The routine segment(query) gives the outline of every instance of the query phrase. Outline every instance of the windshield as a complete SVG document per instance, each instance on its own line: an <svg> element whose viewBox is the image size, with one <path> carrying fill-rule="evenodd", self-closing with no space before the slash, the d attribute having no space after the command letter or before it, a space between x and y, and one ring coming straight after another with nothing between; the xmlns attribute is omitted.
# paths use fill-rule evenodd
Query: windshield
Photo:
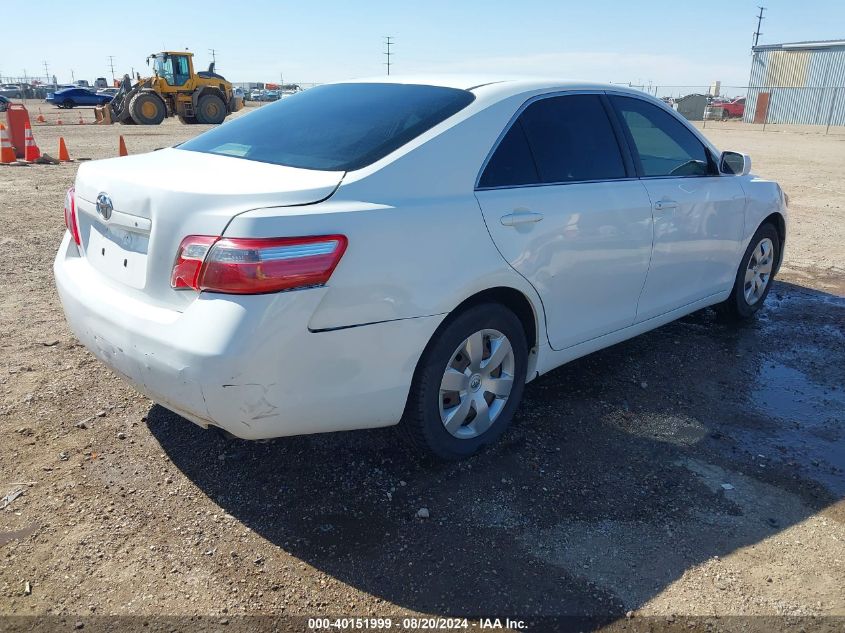
<svg viewBox="0 0 845 633"><path fill-rule="evenodd" d="M157 75L164 78L167 82L172 84L173 76L172 60L168 57L162 56L158 56L154 58L154 70Z"/></svg>
<svg viewBox="0 0 845 633"><path fill-rule="evenodd" d="M362 168L380 159L467 106L475 98L470 92L458 89L419 85L380 83L349 83L318 86L260 108L247 116L233 120L180 145L179 149L231 156L252 160L300 168L333 171L348 171Z"/></svg>
<svg viewBox="0 0 845 633"><path fill-rule="evenodd" d="M187 56L183 55L159 55L154 58L154 70L158 76L164 78L166 82L170 85L180 86L187 82L190 76Z"/></svg>

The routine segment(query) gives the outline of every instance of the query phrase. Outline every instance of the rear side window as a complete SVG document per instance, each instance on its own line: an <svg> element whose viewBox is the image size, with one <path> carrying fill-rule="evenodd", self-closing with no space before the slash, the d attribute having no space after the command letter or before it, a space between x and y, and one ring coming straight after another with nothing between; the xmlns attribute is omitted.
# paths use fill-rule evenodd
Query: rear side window
<svg viewBox="0 0 845 633"><path fill-rule="evenodd" d="M318 86L263 107L245 116L237 118L180 145L179 149L232 156L244 159L308 169L335 171L348 171L362 168L382 158L469 105L475 96L466 90L423 85L380 83L349 83Z"/></svg>
<svg viewBox="0 0 845 633"><path fill-rule="evenodd" d="M685 176L704 176L714 174L715 170L706 149L696 136L671 114L654 105L637 98L611 96L612 102L619 112L630 134L630 138L641 165L642 175L646 177Z"/></svg>
<svg viewBox="0 0 845 633"><path fill-rule="evenodd" d="M542 99L530 105L521 116L542 183L550 183L624 178L626 174L624 164L616 138L599 95L573 95Z"/></svg>
<svg viewBox="0 0 845 633"><path fill-rule="evenodd" d="M547 184L625 178L627 174L617 139L599 95L569 95L541 99L529 105L510 129L491 158L479 182L479 187L508 186L533 183Z"/></svg>
<svg viewBox="0 0 845 633"><path fill-rule="evenodd" d="M490 187L515 186L539 183L539 178L535 164L520 120L517 120L511 127L503 138L484 171L479 182L479 187Z"/></svg>

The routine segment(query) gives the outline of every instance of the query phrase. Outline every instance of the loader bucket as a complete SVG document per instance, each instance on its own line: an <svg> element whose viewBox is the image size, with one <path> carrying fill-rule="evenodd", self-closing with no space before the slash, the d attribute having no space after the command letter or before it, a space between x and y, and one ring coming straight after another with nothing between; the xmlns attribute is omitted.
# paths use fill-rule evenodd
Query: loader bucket
<svg viewBox="0 0 845 633"><path fill-rule="evenodd" d="M111 112L111 108L110 104L106 104L101 106L95 106L94 110L95 118L95 123L101 125L109 125L113 123Z"/></svg>

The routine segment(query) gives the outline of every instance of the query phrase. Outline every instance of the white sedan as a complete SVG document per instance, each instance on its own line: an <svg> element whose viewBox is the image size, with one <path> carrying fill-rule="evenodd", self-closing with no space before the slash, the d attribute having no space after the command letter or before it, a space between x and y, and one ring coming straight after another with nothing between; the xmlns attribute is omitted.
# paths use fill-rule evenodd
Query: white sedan
<svg viewBox="0 0 845 633"><path fill-rule="evenodd" d="M748 156L718 150L694 128L656 98L617 86L532 80L425 77L347 82L316 87L229 122L176 147L151 153L82 164L65 204L66 233L53 267L69 326L93 354L157 402L203 427L215 426L241 438L253 439L401 424L412 441L443 458L463 458L500 437L513 418L526 382L571 360L652 329L709 305L736 318L749 318L763 305L781 261L786 231L787 199L777 184L749 174Z"/></svg>

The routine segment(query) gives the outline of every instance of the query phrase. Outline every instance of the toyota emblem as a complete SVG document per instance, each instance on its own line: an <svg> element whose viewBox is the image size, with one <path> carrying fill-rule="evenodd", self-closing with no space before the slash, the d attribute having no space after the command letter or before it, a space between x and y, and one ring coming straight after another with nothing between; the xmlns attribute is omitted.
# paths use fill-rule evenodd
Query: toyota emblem
<svg viewBox="0 0 845 633"><path fill-rule="evenodd" d="M111 216L113 211L113 205L112 201L108 195L104 193L100 193L97 197L96 205L96 209L98 213L104 220L108 220Z"/></svg>

